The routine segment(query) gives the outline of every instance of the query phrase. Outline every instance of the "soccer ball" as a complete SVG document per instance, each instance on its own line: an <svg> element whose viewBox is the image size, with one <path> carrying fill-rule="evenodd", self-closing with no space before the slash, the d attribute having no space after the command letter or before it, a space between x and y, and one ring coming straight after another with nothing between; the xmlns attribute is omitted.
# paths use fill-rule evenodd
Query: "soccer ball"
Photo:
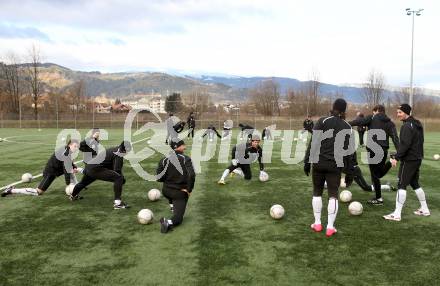
<svg viewBox="0 0 440 286"><path fill-rule="evenodd" d="M363 208L362 204L356 201L355 201L351 203L350 204L348 208L350 214L356 216L358 216L362 214L363 212Z"/></svg>
<svg viewBox="0 0 440 286"><path fill-rule="evenodd" d="M28 173L24 173L21 178L21 181L25 183L27 183L31 182L33 178L32 174Z"/></svg>
<svg viewBox="0 0 440 286"><path fill-rule="evenodd" d="M282 218L284 216L285 212L284 208L281 205L277 204L275 205L273 205L270 209L270 215L272 218L277 220Z"/></svg>
<svg viewBox="0 0 440 286"><path fill-rule="evenodd" d="M62 137L61 140L64 141L67 139L64 137Z"/></svg>
<svg viewBox="0 0 440 286"><path fill-rule="evenodd" d="M285 138L281 137L281 141L284 141L284 139Z"/></svg>
<svg viewBox="0 0 440 286"><path fill-rule="evenodd" d="M140 224L148 224L152 223L154 216L152 211L148 209L143 209L138 212L137 217Z"/></svg>
<svg viewBox="0 0 440 286"><path fill-rule="evenodd" d="M151 144L151 140L149 140L148 139L147 144Z"/></svg>
<svg viewBox="0 0 440 286"><path fill-rule="evenodd" d="M350 202L352 198L352 193L350 191L346 190L345 190L341 192L339 197L340 201L345 203L346 202Z"/></svg>
<svg viewBox="0 0 440 286"><path fill-rule="evenodd" d="M259 176L259 180L262 182L265 182L269 180L269 176L266 172L262 171L261 171Z"/></svg>
<svg viewBox="0 0 440 286"><path fill-rule="evenodd" d="M347 187L345 182L345 178L341 178L340 185L341 188L346 188Z"/></svg>
<svg viewBox="0 0 440 286"><path fill-rule="evenodd" d="M298 141L298 138L295 138L292 140L297 141Z"/></svg>
<svg viewBox="0 0 440 286"><path fill-rule="evenodd" d="M72 195L75 185L76 184L70 184L66 186L65 191L66 195L68 196Z"/></svg>
<svg viewBox="0 0 440 286"><path fill-rule="evenodd" d="M440 160L440 155L438 154L436 154L433 156L434 160ZM1 141L1 140L0 139L0 141Z"/></svg>
<svg viewBox="0 0 440 286"><path fill-rule="evenodd" d="M151 189L148 193L148 199L151 201L155 201L159 200L159 199L161 196L161 192L157 189Z"/></svg>

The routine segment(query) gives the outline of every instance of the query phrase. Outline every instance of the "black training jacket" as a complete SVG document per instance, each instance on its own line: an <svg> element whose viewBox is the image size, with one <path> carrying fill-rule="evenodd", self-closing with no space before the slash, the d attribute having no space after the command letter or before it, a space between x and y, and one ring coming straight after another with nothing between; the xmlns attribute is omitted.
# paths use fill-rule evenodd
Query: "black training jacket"
<svg viewBox="0 0 440 286"><path fill-rule="evenodd" d="M403 161L411 161L422 160L424 155L423 145L424 143L424 134L423 127L420 121L411 116L409 118L403 121L403 124L400 130L400 142L399 147L397 150L396 159Z"/></svg>
<svg viewBox="0 0 440 286"><path fill-rule="evenodd" d="M97 164L93 164L91 163L87 164L85 170L87 175L87 171L92 169L95 168L102 167L107 169L112 170L122 175L123 159L124 158L120 156L116 154L114 154L118 151L118 147L113 147L105 150L105 158L101 163Z"/></svg>
<svg viewBox="0 0 440 286"><path fill-rule="evenodd" d="M90 152L92 153L92 157L95 157L97 154L99 142L100 141L93 138L86 138L86 139L80 142L80 145L79 150L84 153L85 152Z"/></svg>
<svg viewBox="0 0 440 286"><path fill-rule="evenodd" d="M163 182L164 187L178 190L185 189L189 192L192 192L195 182L195 177L196 177L192 162L190 157L180 153L176 152L172 152L170 155L160 160L156 172L159 182Z"/></svg>
<svg viewBox="0 0 440 286"><path fill-rule="evenodd" d="M314 127L313 132L312 140L310 140L305 156L304 163L311 163L310 156L318 156L318 162L313 164L328 166L337 168L337 162L335 156L335 143L338 132L345 130L347 133L343 141L343 147L346 151L349 147L354 149L354 146L349 146L349 142L350 136L353 136L353 131L350 125L344 120L337 116L331 116L327 117L323 117L319 119ZM353 161L352 159L352 155L348 155L341 158L343 159L344 167L350 169ZM331 137L320 141L319 131L326 132L330 130L333 130ZM318 142L321 142L319 147Z"/></svg>
<svg viewBox="0 0 440 286"><path fill-rule="evenodd" d="M311 132L313 130L314 126L314 122L311 120L307 119L303 122L303 126L304 130Z"/></svg>
<svg viewBox="0 0 440 286"><path fill-rule="evenodd" d="M189 118L188 116L187 122L188 128L195 128L195 124L196 124L195 118L190 116Z"/></svg>
<svg viewBox="0 0 440 286"><path fill-rule="evenodd" d="M251 144L252 143L242 143L244 144L239 144L233 147L232 154L232 159L241 158L247 159L251 159L252 162L256 160L258 160L260 170L264 170L264 163L263 165L262 160L263 152L261 146L256 147L258 148L253 148ZM245 163L239 162L242 164L248 164L250 163Z"/></svg>
<svg viewBox="0 0 440 286"><path fill-rule="evenodd" d="M389 149L389 139L391 138L397 151L399 144L399 140L396 129L395 125L387 115L383 113L378 113L376 114L367 116L363 118L359 117L354 120L349 122L352 126L363 126L368 127L369 130L378 129L383 130L386 134L386 140L378 140L376 136L368 137L367 142L367 148L371 144L370 140L372 140L386 150Z"/></svg>
<svg viewBox="0 0 440 286"><path fill-rule="evenodd" d="M64 162L58 159L56 155L57 153L62 156L70 156L66 158L68 164L71 164L73 169L76 169L76 165L72 162L70 155L70 147L66 146L59 149L54 153L52 155L49 159L47 163L43 172L44 177L45 176L47 175L60 176L64 174L65 178L66 184L70 184L70 177L71 173L68 173L66 169L65 168Z"/></svg>

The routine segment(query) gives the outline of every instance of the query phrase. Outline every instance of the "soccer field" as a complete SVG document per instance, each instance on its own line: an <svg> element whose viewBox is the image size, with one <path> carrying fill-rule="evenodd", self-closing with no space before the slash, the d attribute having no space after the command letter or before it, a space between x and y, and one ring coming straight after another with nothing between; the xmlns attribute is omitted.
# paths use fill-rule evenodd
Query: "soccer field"
<svg viewBox="0 0 440 286"><path fill-rule="evenodd" d="M123 170L128 182L124 185L123 198L132 208L125 210L113 210L113 189L110 183L96 182L83 192L84 200L72 202L65 195L63 177L58 178L43 197L9 196L0 200L0 285L438 285L440 280L440 214L438 210L440 206L440 162L432 159L433 155L440 152L440 133L426 133L425 158L421 173L421 183L426 193L431 212L431 217L417 217L411 213L420 206L414 193L409 191L401 222L385 221L381 216L394 210L395 192L384 191L384 206L370 206L365 203L373 194L362 191L356 184L350 188L354 199L363 203L364 213L359 217L350 216L346 204L340 203L336 225L339 233L328 239L324 233L313 233L310 228L313 218L311 206L311 180L303 174L302 165L287 165L280 160L281 141L275 142L272 163L265 165L271 179L265 183L258 182L258 164L252 164L254 178L249 183L237 177L228 178L226 186L219 186L216 182L227 164L219 164L215 158L202 164L202 173L197 175L195 188L190 200L183 224L168 234L160 233L159 217L170 215L167 199L162 198L157 202L148 202L147 191L152 188L161 188L161 183L144 181L134 172L126 160ZM19 180L24 172L41 173L48 158L53 153L57 129L45 129L40 132L34 129L0 129L0 137L9 139L0 143L0 187ZM137 222L136 213L143 208L151 209L156 217L152 225L142 225ZM122 142L123 130L109 130L109 140L101 142L106 148ZM282 204L286 211L285 217L277 222L268 215L272 204ZM154 171L161 156L156 155L145 160L142 165L150 174ZM384 179L395 184L397 169L393 169ZM367 165L362 165L364 176L370 182ZM324 200L323 223L327 221L326 200ZM191 155L191 140L187 140L187 154ZM22 186L36 186L38 179ZM147 146L144 142L136 145L135 149ZM84 138L87 130L79 130Z"/></svg>

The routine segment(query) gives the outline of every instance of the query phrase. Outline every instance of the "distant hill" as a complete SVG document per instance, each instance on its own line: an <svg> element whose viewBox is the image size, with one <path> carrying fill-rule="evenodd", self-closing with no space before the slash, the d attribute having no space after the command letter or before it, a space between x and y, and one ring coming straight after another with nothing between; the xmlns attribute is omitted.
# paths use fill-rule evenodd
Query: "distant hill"
<svg viewBox="0 0 440 286"><path fill-rule="evenodd" d="M98 71L91 72L75 71L59 65L51 63L45 63L41 65L42 76L45 82L46 86L59 88L63 89L68 87L77 81L82 80L86 83L87 96L94 97L104 95L111 98L122 98L137 94L160 94L165 95L174 92L188 93L197 91L209 94L214 102L237 101L242 101L246 100L250 90L263 81L270 79L278 83L282 94L285 94L287 90L301 88L306 82L291 78L279 77L259 77L219 76L199 75L201 76L174 75L166 73L156 72L132 72L110 73L102 73ZM326 96L338 94L342 94L349 101L355 103L361 103L364 101L362 96L363 90L361 87L351 86L340 86L321 82L320 89L321 96ZM389 97L393 97L393 91L385 91L385 98ZM430 91L430 95L440 95L439 91ZM22 64L23 68L30 64Z"/></svg>

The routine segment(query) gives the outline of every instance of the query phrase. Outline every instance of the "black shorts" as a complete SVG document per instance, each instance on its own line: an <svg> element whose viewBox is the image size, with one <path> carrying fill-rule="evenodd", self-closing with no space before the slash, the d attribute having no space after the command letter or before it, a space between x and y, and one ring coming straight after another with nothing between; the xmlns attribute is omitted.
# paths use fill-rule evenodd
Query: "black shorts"
<svg viewBox="0 0 440 286"><path fill-rule="evenodd" d="M400 165L398 176L399 180L398 184L398 188L401 189L406 190L406 189L409 185L415 190L419 188L420 188L419 181L420 169L422 161L420 160L416 160L418 161L402 161Z"/></svg>
<svg viewBox="0 0 440 286"><path fill-rule="evenodd" d="M230 172L231 172L236 169L240 167L244 174L244 179L247 180L251 180L252 176L251 167L250 169L250 164L242 164L238 163L237 166L231 165L228 168Z"/></svg>
<svg viewBox="0 0 440 286"><path fill-rule="evenodd" d="M313 196L322 196L325 182L327 182L327 186L329 197L338 198L338 192L340 184L341 176L341 169L336 167L331 166L319 165L313 164L312 172L313 188Z"/></svg>
<svg viewBox="0 0 440 286"><path fill-rule="evenodd" d="M41 182L40 183L37 188L43 191L46 191L52 183L57 177L57 176L50 174L43 174L43 178Z"/></svg>

